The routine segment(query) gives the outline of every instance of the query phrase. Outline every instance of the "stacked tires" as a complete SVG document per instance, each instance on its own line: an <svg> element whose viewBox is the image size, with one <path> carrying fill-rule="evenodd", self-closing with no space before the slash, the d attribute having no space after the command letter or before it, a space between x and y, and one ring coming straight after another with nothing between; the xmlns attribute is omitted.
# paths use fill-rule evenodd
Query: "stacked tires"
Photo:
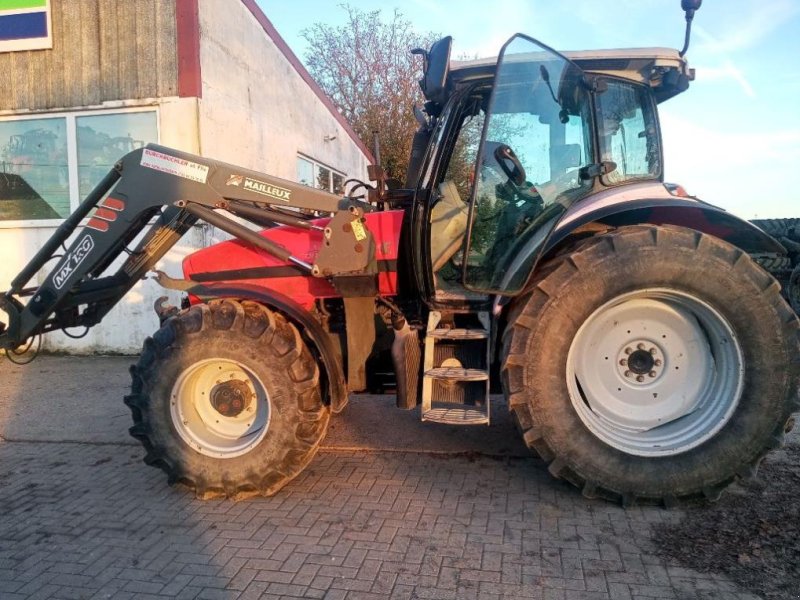
<svg viewBox="0 0 800 600"><path fill-rule="evenodd" d="M755 260L781 283L784 297L796 313L800 315L800 218L787 218L783 219L762 219L751 222L783 244L788 252L788 256L755 256Z"/></svg>
<svg viewBox="0 0 800 600"><path fill-rule="evenodd" d="M800 242L800 218L785 218L783 219L759 219L750 221L755 225L776 239L787 238L794 241Z"/></svg>

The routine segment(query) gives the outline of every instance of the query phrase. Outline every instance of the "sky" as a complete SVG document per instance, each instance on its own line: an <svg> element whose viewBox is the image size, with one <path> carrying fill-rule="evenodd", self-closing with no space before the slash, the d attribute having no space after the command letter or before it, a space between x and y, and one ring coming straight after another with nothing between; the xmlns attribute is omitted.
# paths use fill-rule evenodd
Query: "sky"
<svg viewBox="0 0 800 600"><path fill-rule="evenodd" d="M697 75L689 90L659 106L665 149L665 180L683 185L688 192L745 218L800 217L800 192L797 183L800 164L800 0L705 0L693 23L692 40L687 56ZM683 42L685 23L679 0L486 0L479 2L467 0L352 0L350 4L364 10L380 10L388 17L397 8L417 31L453 35L453 57L495 56L504 42L517 32L525 33L558 50L662 46L680 48ZM302 35L303 30L320 21L335 26L344 24L347 15L338 2L321 0L257 0L268 18L302 61L307 57L307 45Z"/></svg>

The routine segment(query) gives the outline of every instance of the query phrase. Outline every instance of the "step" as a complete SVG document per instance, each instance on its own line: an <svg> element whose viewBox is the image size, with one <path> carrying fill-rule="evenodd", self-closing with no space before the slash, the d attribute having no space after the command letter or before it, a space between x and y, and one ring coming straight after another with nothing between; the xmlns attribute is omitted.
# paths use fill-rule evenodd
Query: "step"
<svg viewBox="0 0 800 600"><path fill-rule="evenodd" d="M422 413L422 420L445 424L458 425L480 425L489 423L489 415L475 408L433 408Z"/></svg>
<svg viewBox="0 0 800 600"><path fill-rule="evenodd" d="M453 381L487 381L489 378L489 374L486 370L478 369L469 369L461 367L438 367L425 371L425 377L435 379Z"/></svg>
<svg viewBox="0 0 800 600"><path fill-rule="evenodd" d="M484 329L463 329L459 328L447 329L437 329L430 332L427 335L437 339L448 340L471 340L488 339L488 331Z"/></svg>
<svg viewBox="0 0 800 600"><path fill-rule="evenodd" d="M475 292L461 288L450 290L436 289L435 294L435 301L457 301L461 302L468 301L486 302L488 304L489 300L489 296L483 293ZM447 309L453 312L473 312L469 310L463 310Z"/></svg>

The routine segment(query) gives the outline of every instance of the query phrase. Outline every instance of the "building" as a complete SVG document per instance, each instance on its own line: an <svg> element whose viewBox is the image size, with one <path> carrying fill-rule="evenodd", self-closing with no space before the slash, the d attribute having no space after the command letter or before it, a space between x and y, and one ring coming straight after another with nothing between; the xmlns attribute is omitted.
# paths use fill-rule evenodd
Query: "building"
<svg viewBox="0 0 800 600"><path fill-rule="evenodd" d="M365 179L370 153L278 34L254 0L13 0L0 4L0 253L0 290L5 289L20 269L120 156L151 141L340 193L347 177ZM77 352L139 352L143 338L158 327L152 304L162 294L178 300L150 280L139 283L102 322L79 341L59 333L46 336L45 349ZM216 230L199 224L170 253L159 267L174 276L180 275L180 261L187 253L219 239Z"/></svg>

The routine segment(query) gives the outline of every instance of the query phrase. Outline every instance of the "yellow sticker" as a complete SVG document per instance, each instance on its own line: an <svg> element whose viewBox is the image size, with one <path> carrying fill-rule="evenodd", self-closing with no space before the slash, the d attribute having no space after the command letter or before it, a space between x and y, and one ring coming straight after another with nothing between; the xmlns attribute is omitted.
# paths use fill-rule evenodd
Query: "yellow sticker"
<svg viewBox="0 0 800 600"><path fill-rule="evenodd" d="M367 233L360 219L356 219L351 222L351 226L355 237L357 241L361 241L367 238Z"/></svg>

